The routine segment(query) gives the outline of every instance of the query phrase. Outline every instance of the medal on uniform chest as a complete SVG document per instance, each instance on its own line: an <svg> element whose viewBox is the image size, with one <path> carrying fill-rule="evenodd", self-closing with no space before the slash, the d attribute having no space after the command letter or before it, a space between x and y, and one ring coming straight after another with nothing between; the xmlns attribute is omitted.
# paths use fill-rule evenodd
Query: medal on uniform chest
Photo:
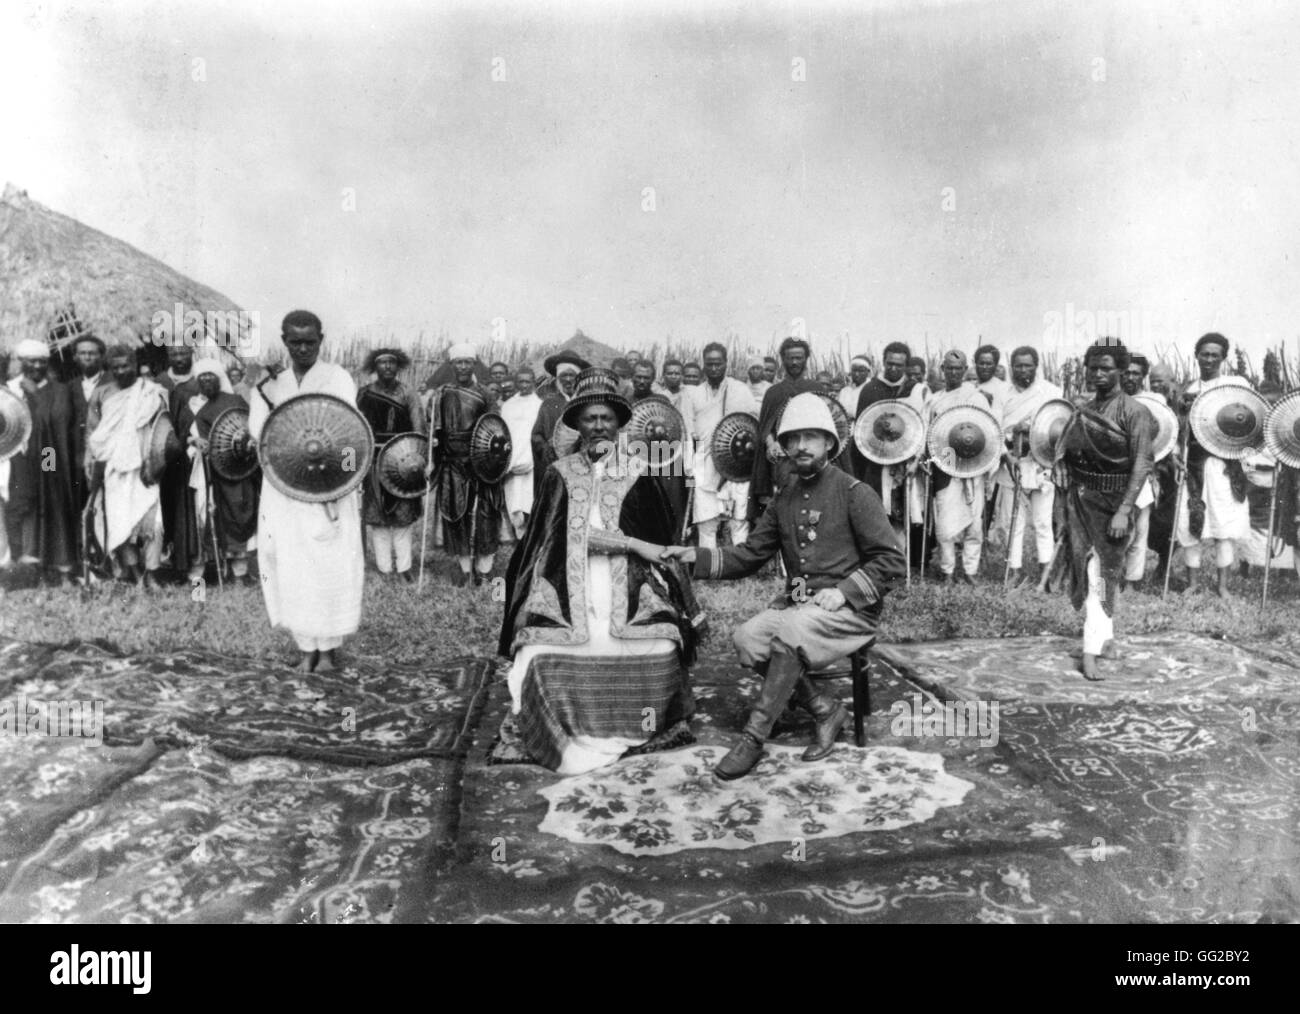
<svg viewBox="0 0 1300 1014"><path fill-rule="evenodd" d="M816 529L810 528L807 534L807 538L809 541L813 541L816 539L817 535Z"/></svg>

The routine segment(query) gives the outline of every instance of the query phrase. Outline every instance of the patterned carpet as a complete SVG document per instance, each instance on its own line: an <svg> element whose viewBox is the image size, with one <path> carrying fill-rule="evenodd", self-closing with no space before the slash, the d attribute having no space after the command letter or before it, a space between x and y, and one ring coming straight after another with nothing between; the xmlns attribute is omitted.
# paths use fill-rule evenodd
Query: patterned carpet
<svg viewBox="0 0 1300 1014"><path fill-rule="evenodd" d="M692 745L633 757L588 775L563 780L536 765L486 762L510 703L487 661L470 659L431 672L362 660L327 678L193 654L127 659L99 645L0 645L0 696L105 699L105 745L0 736L0 921L505 922L1247 922L1300 920L1300 674L1278 651L1199 638L1142 637L1124 643L1122 659L1103 663L1107 681L1089 685L1074 670L1067 640L1041 638L896 646L875 653L867 748L853 747L848 730L828 761L810 765L797 759L811 729L805 719L783 726L754 776L722 784L708 773L743 721L758 682L728 660L706 659L693 673L699 710ZM996 701L997 735L920 734L894 712L922 703L921 686L941 701ZM847 680L829 684L847 698Z"/></svg>
<svg viewBox="0 0 1300 1014"><path fill-rule="evenodd" d="M40 646L10 644L0 647L0 698L104 699L104 746L26 736L0 736L0 921L407 921L424 917L432 877L451 853L459 812L460 773L491 674L491 664L470 658L432 673L415 668L354 664L331 676L299 676L281 668L191 654L126 659L98 645Z"/></svg>

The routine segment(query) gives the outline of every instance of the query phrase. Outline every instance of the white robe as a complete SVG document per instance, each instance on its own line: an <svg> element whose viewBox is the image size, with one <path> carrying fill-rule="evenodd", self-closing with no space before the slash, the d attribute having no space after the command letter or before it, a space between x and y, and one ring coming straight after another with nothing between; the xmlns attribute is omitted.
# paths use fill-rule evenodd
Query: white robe
<svg viewBox="0 0 1300 1014"><path fill-rule="evenodd" d="M331 505L294 500L280 493L265 477L262 482L257 540L262 583L269 620L273 626L287 628L298 639L336 639L355 633L360 623L364 570L360 488ZM300 394L327 393L356 406L356 383L343 367L318 360L298 382L291 367L261 387L267 398L254 391L250 406L250 433L258 440L270 411L266 398L275 406ZM332 520L326 506L333 506L337 517Z"/></svg>
<svg viewBox="0 0 1300 1014"><path fill-rule="evenodd" d="M154 382L141 378L125 391L105 392L100 403L101 415L95 427L87 436L87 453L92 460L105 464L103 498L94 506L96 530L106 531L105 550L117 550L136 533L136 529L151 511L160 512L160 491L157 482L146 485L141 478L150 435L150 425L158 413L166 410L166 391ZM162 519L158 514L154 519L159 525Z"/></svg>
<svg viewBox="0 0 1300 1014"><path fill-rule="evenodd" d="M1000 421L1003 428L1004 437L1009 440L1015 428L1022 423L1031 423L1038 410L1046 401L1063 398L1062 389L1038 376L1030 386L1022 390L1011 385L1002 403L1003 409ZM1021 488L1027 491L1036 490L1051 485L1050 471L1041 467L1032 457L1026 456L1020 460ZM993 479L998 485L1014 487L1015 481L1006 467L1002 464Z"/></svg>
<svg viewBox="0 0 1300 1014"><path fill-rule="evenodd" d="M957 541L974 524L975 529L969 536L982 539L982 531L979 527L985 497L985 475L964 479L951 479L945 488L936 492L933 496L936 540L941 543ZM973 405L986 409L990 408L988 400L980 390L970 385L964 385L952 391L944 390L933 395L928 404L927 436L936 417L947 409L963 405Z"/></svg>
<svg viewBox="0 0 1300 1014"><path fill-rule="evenodd" d="M543 400L534 393L527 395L515 395L501 404L500 413L509 430L512 446L511 472L504 481L503 490L507 512L512 514L516 512L531 513L534 496L534 464L530 437Z"/></svg>
<svg viewBox="0 0 1300 1014"><path fill-rule="evenodd" d="M725 416L737 412L745 412L757 418L760 406L754 401L748 383L725 376L716 390L706 381L700 385L689 389L690 411L687 421L695 447L693 464L694 488L694 520L698 523L714 519L724 512L724 502L729 516L743 518L748 499L749 483L726 482L717 471L712 454L712 439L717 426Z"/></svg>
<svg viewBox="0 0 1300 1014"><path fill-rule="evenodd" d="M1226 461L1210 455L1204 462L1202 496L1205 503L1205 516L1200 540L1230 540L1246 543L1251 537L1249 501L1237 501L1232 492ZM1181 488L1177 510L1177 543L1184 547L1196 545L1198 541L1191 533L1188 501L1189 489L1185 481ZM1205 385L1199 378L1185 387L1184 394L1199 394Z"/></svg>

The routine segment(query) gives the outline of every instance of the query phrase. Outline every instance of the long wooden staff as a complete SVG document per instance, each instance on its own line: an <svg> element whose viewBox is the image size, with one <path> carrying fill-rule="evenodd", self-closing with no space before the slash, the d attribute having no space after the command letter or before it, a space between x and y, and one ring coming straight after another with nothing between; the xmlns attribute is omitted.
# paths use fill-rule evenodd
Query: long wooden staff
<svg viewBox="0 0 1300 1014"><path fill-rule="evenodd" d="M1261 613L1266 609L1268 593L1269 579L1273 554L1273 533L1277 495L1277 489L1281 475L1282 466L1280 462L1275 470L1270 496L1268 522L1266 529L1266 538L1263 585L1261 599Z"/></svg>
<svg viewBox="0 0 1300 1014"><path fill-rule="evenodd" d="M1014 498L1009 530L1007 536L1007 548L1006 561L1004 569L1004 592L1007 585L1011 568L1011 551L1020 507L1021 483L1021 470L1018 464L1015 469L1013 494Z"/></svg>
<svg viewBox="0 0 1300 1014"><path fill-rule="evenodd" d="M432 476L426 483L426 487L422 500L422 530L420 560L417 584L417 592L423 589L428 532L431 519L429 513L429 500L436 476ZM432 468L433 460L435 425L440 407L440 388L436 388L430 407L427 448L426 471Z"/></svg>
<svg viewBox="0 0 1300 1014"><path fill-rule="evenodd" d="M911 588L911 513L910 496L912 484L912 476L904 469L904 549L906 572L905 587L909 592Z"/></svg>
<svg viewBox="0 0 1300 1014"><path fill-rule="evenodd" d="M925 556L928 547L928 543L932 512L931 505L931 471L927 466L926 471L925 489L923 509L923 524L921 581L924 583L926 579Z"/></svg>
<svg viewBox="0 0 1300 1014"><path fill-rule="evenodd" d="M214 561L218 575L219 589L224 591L224 567L220 552L217 531L216 513L214 508L213 487L209 472L207 456L201 454L205 484L207 521L210 528L214 553Z"/></svg>
<svg viewBox="0 0 1300 1014"><path fill-rule="evenodd" d="M1162 600L1166 598L1169 590L1172 567L1182 503L1182 492L1186 482L1187 470L1188 444L1184 443L1181 461L1182 466L1176 488L1175 510L1166 565L1166 569L1162 593Z"/></svg>

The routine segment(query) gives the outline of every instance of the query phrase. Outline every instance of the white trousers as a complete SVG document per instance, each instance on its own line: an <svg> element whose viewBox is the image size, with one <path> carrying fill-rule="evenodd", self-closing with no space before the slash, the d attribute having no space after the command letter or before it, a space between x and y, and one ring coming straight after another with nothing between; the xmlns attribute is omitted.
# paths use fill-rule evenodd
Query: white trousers
<svg viewBox="0 0 1300 1014"><path fill-rule="evenodd" d="M294 639L300 651L306 652L317 651L331 651L342 645L344 639L340 637L313 637L294 633Z"/></svg>
<svg viewBox="0 0 1300 1014"><path fill-rule="evenodd" d="M1101 572L1100 560L1095 553L1090 552L1087 560L1086 569L1088 588L1084 606L1083 649L1084 654L1100 655L1105 642L1113 638L1113 619L1105 612L1104 603L1105 587Z"/></svg>
<svg viewBox="0 0 1300 1014"><path fill-rule="evenodd" d="M1049 483L1040 488L1032 490L1021 489L1019 510L1011 527L1010 542L1008 553L1010 567L1018 570L1022 567L1025 530L1028 523L1032 523L1037 563L1044 565L1050 564L1055 548L1052 526L1055 492L1055 486ZM1007 501L1011 503L1014 487L1003 486Z"/></svg>
<svg viewBox="0 0 1300 1014"><path fill-rule="evenodd" d="M1125 558L1124 579L1130 582L1140 582L1145 574L1147 560L1150 519L1152 507L1149 505L1141 507L1138 511Z"/></svg>
<svg viewBox="0 0 1300 1014"><path fill-rule="evenodd" d="M1226 538L1217 540L1205 540L1188 545L1182 545L1184 562L1189 569L1199 569L1202 564L1204 542L1215 542L1216 567L1221 568L1231 567L1235 560L1235 542Z"/></svg>
<svg viewBox="0 0 1300 1014"><path fill-rule="evenodd" d="M982 555L983 540L980 523L978 519L959 534L956 541L939 542L938 546L939 552L939 570L946 575L954 574L956 566L956 547L959 542L962 547L963 569L967 575L974 577L978 571Z"/></svg>
<svg viewBox="0 0 1300 1014"><path fill-rule="evenodd" d="M367 526L371 549L379 571L386 574L393 572L393 560L396 559L396 570L400 573L410 570L412 565L413 532L416 525L412 524L404 527L386 527L374 525Z"/></svg>

